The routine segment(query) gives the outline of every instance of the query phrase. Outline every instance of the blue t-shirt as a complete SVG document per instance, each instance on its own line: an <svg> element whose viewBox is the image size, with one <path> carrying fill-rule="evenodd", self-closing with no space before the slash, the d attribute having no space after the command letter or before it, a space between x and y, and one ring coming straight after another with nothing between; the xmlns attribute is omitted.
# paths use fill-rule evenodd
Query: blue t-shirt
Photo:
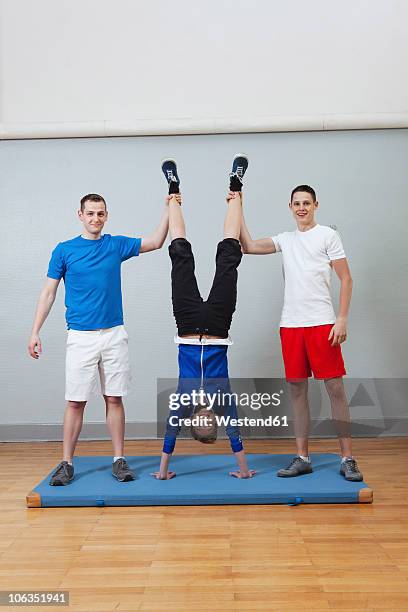
<svg viewBox="0 0 408 612"><path fill-rule="evenodd" d="M139 255L141 244L141 238L134 238L104 234L97 240L86 239L80 236L58 244L52 253L48 270L48 277L59 280L64 279L66 293L65 298L67 328L75 330L91 330L108 328L123 324L122 296L121 291L121 263L131 257Z"/></svg>

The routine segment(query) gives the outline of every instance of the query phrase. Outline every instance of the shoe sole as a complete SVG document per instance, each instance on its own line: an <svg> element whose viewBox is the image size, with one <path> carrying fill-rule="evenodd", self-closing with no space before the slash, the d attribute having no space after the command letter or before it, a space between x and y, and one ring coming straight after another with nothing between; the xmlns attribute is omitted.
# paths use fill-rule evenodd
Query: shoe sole
<svg viewBox="0 0 408 612"><path fill-rule="evenodd" d="M296 477L313 473L313 470L296 474L281 474L277 473L276 475L279 477L285 478L289 478Z"/></svg>
<svg viewBox="0 0 408 612"><path fill-rule="evenodd" d="M161 161L161 167L163 171L163 165L167 162L171 162L175 164L177 168L177 161L172 158L166 158Z"/></svg>
<svg viewBox="0 0 408 612"><path fill-rule="evenodd" d="M128 475L123 478L119 478L117 475L113 474L112 475L120 482L126 482L135 480L135 477Z"/></svg>
<svg viewBox="0 0 408 612"><path fill-rule="evenodd" d="M234 165L236 159L241 158L245 159L247 163L247 167L246 167L244 172L243 175L245 175L247 169L249 164L249 160L247 155L242 153L239 153L234 156L232 164L232 169ZM241 185L243 185L243 177L239 177L240 179Z"/></svg>
<svg viewBox="0 0 408 612"><path fill-rule="evenodd" d="M232 166L233 167L235 160L239 158L243 158L245 159L247 163L247 168L245 169L244 176L248 167L249 163L249 159L247 155L245 154L239 153L241 154L236 154L233 159ZM241 180L242 182L242 177Z"/></svg>
<svg viewBox="0 0 408 612"><path fill-rule="evenodd" d="M233 159L233 162L238 158L240 157L246 159L249 165L249 159L247 155L242 153L238 153L240 154L236 154Z"/></svg>
<svg viewBox="0 0 408 612"><path fill-rule="evenodd" d="M351 482L361 482L363 481L363 477L355 478L347 478L344 473L340 472L339 472L341 476L343 476L344 479Z"/></svg>
<svg viewBox="0 0 408 612"><path fill-rule="evenodd" d="M74 478L73 476L68 482L64 482L66 483L60 481L52 483L50 481L50 486L65 486L69 484Z"/></svg>

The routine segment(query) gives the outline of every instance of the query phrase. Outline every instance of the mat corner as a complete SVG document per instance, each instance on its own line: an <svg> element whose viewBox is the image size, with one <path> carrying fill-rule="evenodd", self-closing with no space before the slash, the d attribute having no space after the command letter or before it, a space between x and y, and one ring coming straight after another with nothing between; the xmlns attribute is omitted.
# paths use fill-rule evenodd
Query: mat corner
<svg viewBox="0 0 408 612"><path fill-rule="evenodd" d="M36 508L41 507L41 494L35 491L32 491L26 495L26 506L29 508Z"/></svg>
<svg viewBox="0 0 408 612"><path fill-rule="evenodd" d="M373 503L373 490L367 487L360 489L358 493L358 499L359 503Z"/></svg>

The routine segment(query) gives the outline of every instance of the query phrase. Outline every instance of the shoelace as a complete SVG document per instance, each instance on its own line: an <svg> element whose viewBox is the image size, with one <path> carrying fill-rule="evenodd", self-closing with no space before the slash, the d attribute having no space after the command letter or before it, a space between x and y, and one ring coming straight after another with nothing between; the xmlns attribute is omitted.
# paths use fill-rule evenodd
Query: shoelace
<svg viewBox="0 0 408 612"><path fill-rule="evenodd" d="M118 462L118 470L122 469L123 470L129 470L129 468L126 461L123 459L119 459Z"/></svg>
<svg viewBox="0 0 408 612"><path fill-rule="evenodd" d="M242 166L238 166L236 172L237 175L241 178L242 178L243 172L243 168Z"/></svg>
<svg viewBox="0 0 408 612"><path fill-rule="evenodd" d="M346 459L345 462L344 462L348 469L350 471L354 473L358 473L358 470L356 462L354 459Z"/></svg>
<svg viewBox="0 0 408 612"><path fill-rule="evenodd" d="M59 476L63 474L66 475L68 475L67 470L67 464L65 464L61 462L57 467L54 473L53 472L53 476Z"/></svg>
<svg viewBox="0 0 408 612"><path fill-rule="evenodd" d="M305 462L299 457L294 457L291 462L287 469L289 469L298 463L304 464L303 463Z"/></svg>

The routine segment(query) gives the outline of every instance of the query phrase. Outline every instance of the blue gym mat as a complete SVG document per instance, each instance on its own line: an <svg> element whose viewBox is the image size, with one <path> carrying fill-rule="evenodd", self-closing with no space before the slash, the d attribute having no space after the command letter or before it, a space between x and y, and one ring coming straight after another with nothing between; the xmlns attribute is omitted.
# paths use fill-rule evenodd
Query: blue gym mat
<svg viewBox="0 0 408 612"><path fill-rule="evenodd" d="M248 465L258 473L251 479L241 480L228 476L228 472L236 469L236 463L232 454L224 455L208 455L177 455L172 458L170 468L177 473L176 477L167 481L157 481L149 474L158 470L160 458L156 456L127 457L130 468L136 472L136 481L120 483L111 474L112 457L102 456L79 456L74 458L75 478L69 485L56 487L48 485L51 473L32 491L38 500L36 507L96 506L218 505L241 504L290 504L295 505L303 503L357 503L362 500L360 490L365 489L365 498L370 497L370 491L364 482L355 483L346 481L339 473L339 456L334 454L312 454L313 473L294 478L278 478L275 471L287 465L294 455L288 454L248 454Z"/></svg>

